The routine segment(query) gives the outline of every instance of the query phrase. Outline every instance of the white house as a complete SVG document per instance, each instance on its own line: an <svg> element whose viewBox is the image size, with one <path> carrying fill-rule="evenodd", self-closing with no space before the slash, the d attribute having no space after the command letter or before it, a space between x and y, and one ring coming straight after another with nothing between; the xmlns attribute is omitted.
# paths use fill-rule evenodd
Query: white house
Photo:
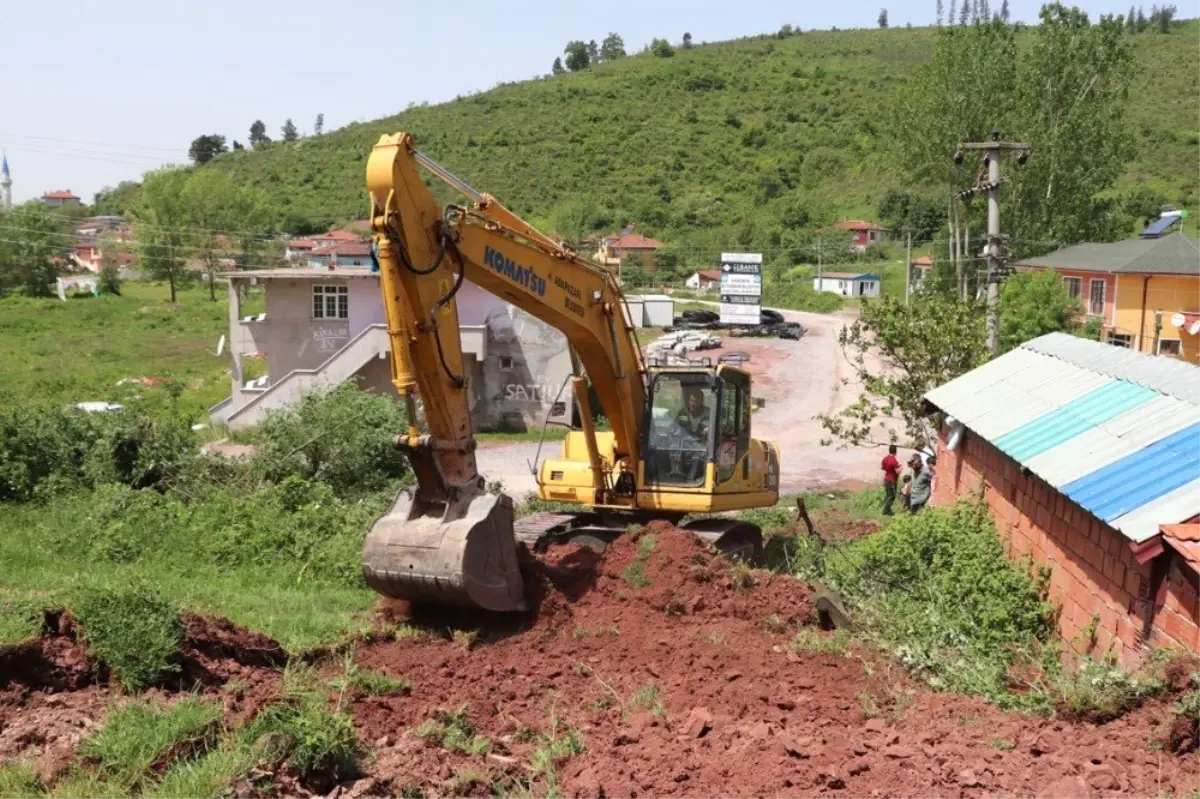
<svg viewBox="0 0 1200 799"><path fill-rule="evenodd" d="M707 292L719 287L721 280L721 271L718 269L704 269L696 272L685 280L685 286L694 291L702 291Z"/></svg>
<svg viewBox="0 0 1200 799"><path fill-rule="evenodd" d="M825 272L820 278L814 277L813 284L813 291L838 294L843 296L866 297L879 297L881 293L881 278L877 275L870 273Z"/></svg>

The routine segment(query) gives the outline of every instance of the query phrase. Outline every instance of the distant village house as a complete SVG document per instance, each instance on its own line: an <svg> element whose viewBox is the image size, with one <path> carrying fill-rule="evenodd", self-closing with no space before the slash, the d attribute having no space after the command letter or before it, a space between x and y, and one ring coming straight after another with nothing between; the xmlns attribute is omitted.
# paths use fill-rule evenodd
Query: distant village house
<svg viewBox="0 0 1200 799"><path fill-rule="evenodd" d="M885 243L888 239L890 229L869 221L857 220L848 220L835 224L835 229L848 232L852 234L851 248L860 251L865 250L868 246Z"/></svg>
<svg viewBox="0 0 1200 799"><path fill-rule="evenodd" d="M870 273L824 272L822 275L813 279L813 290L818 292L831 293L849 297L879 297L881 292L881 278L877 275Z"/></svg>
<svg viewBox="0 0 1200 799"><path fill-rule="evenodd" d="M664 245L660 242L636 232L634 224L630 224L617 234L601 238L594 258L599 264L614 269L618 268L624 259L634 259L647 271L654 271L653 254Z"/></svg>
<svg viewBox="0 0 1200 799"><path fill-rule="evenodd" d="M721 271L718 269L707 269L697 271L685 280L685 286L694 291L706 292L714 290L719 287L721 280Z"/></svg>
<svg viewBox="0 0 1200 799"><path fill-rule="evenodd" d="M59 207L80 206L83 204L81 198L75 195L70 190L54 190L43 194L40 199L48 207Z"/></svg>

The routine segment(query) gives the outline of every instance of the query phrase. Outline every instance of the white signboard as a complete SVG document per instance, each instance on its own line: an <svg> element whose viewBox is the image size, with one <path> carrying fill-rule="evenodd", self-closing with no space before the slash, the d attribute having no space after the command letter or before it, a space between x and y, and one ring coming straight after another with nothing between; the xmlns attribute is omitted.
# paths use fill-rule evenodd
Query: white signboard
<svg viewBox="0 0 1200 799"><path fill-rule="evenodd" d="M762 258L761 253L721 253L721 287L720 322L728 324L761 324Z"/></svg>

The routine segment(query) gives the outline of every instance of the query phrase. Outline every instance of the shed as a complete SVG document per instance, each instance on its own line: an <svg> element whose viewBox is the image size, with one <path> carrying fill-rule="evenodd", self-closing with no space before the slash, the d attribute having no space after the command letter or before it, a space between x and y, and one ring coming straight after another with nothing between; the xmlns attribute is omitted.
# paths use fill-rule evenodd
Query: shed
<svg viewBox="0 0 1200 799"><path fill-rule="evenodd" d="M813 291L838 294L844 296L873 297L879 297L881 293L881 278L873 273L825 272L818 277L814 277L813 284Z"/></svg>
<svg viewBox="0 0 1200 799"><path fill-rule="evenodd" d="M672 325L674 321L674 302L672 298L666 295L648 295L642 295L644 326L654 328L660 328Z"/></svg>
<svg viewBox="0 0 1200 799"><path fill-rule="evenodd" d="M627 295L625 297L625 305L623 312L625 318L626 324L630 324L635 328L640 328L644 327L644 304L642 295Z"/></svg>
<svg viewBox="0 0 1200 799"><path fill-rule="evenodd" d="M1051 569L1051 599L1062 605L1060 632L1073 647L1086 649L1092 639L1102 653L1111 646L1126 660L1134 659L1147 646L1180 645L1195 653L1200 647L1200 576L1192 562L1164 537L1164 526L1200 521L1200 369L1180 361L1159 358L1055 332L1033 340L925 394L927 406L946 415L940 430L934 505L943 505L981 490L1015 560L1026 558Z"/></svg>

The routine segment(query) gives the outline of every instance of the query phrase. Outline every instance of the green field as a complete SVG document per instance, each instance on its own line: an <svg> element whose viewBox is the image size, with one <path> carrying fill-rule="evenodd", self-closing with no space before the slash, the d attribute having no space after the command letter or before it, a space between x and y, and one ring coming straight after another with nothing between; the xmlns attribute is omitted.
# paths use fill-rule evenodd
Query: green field
<svg viewBox="0 0 1200 799"><path fill-rule="evenodd" d="M934 28L895 28L886 30L810 31L783 38L770 36L678 49L669 59L638 54L575 73L506 84L440 105L413 107L397 115L285 144L219 155L210 166L229 170L269 192L280 220L306 220L317 227L365 216L364 171L366 157L382 133L413 131L419 147L479 189L491 193L544 229L566 235L609 231L630 219L649 234L678 247L682 257L711 258L731 241L767 252L780 231L846 217L872 217L887 189L912 188L892 167L884 143L889 101L933 50ZM1119 193L1141 186L1195 209L1200 106L1200 20L1179 21L1168 36L1150 32L1130 37L1140 68L1130 93L1125 120L1135 131L1136 153L1116 188ZM106 210L125 210L137 192L128 187L105 200ZM1029 29L1018 34L1019 43L1031 41ZM548 47L547 65L557 53Z"/></svg>
<svg viewBox="0 0 1200 799"><path fill-rule="evenodd" d="M229 333L227 296L222 291L215 302L209 299L207 289L198 286L180 291L177 304L169 304L166 284L131 281L124 283L121 296L104 295L68 300L33 298L11 295L0 298L0 339L6 344L0 356L0 394L9 393L14 400L37 399L67 404L85 401L110 401L159 409L170 401L171 382L178 384L180 406L200 420L211 406L230 394L228 354L215 355L219 338ZM251 295L246 313L261 311L262 293ZM131 383L117 385L122 379L155 378L153 386Z"/></svg>

